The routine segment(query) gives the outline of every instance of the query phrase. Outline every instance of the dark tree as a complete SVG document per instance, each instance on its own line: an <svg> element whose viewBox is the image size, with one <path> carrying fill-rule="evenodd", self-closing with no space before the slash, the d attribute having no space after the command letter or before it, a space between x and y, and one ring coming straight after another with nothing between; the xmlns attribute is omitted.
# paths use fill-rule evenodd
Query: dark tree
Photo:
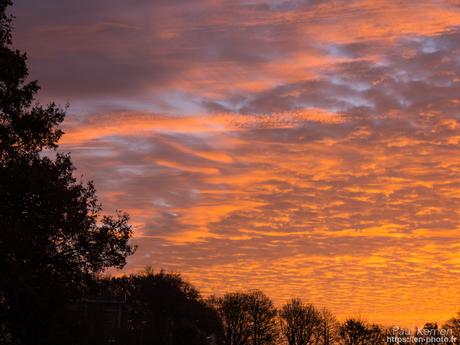
<svg viewBox="0 0 460 345"><path fill-rule="evenodd" d="M128 276L103 280L98 281L91 298L98 300L123 301L126 309L126 320L122 330L118 333L119 343L127 345L132 344L141 345L146 344L169 345L208 345L212 340L219 345L222 337L222 327L217 312L201 298L199 292L179 275L162 272L156 273L148 269L144 274ZM110 334L105 334L102 326L94 327L94 322L104 316L92 315L97 320L81 323L81 331L90 336L85 340L87 344L101 344L101 340L107 339ZM109 333L114 333L109 328Z"/></svg>
<svg viewBox="0 0 460 345"><path fill-rule="evenodd" d="M222 321L224 332L224 345L248 345L251 334L249 315L247 311L248 299L247 293L229 293L221 298L211 298L210 304L214 305L219 314Z"/></svg>
<svg viewBox="0 0 460 345"><path fill-rule="evenodd" d="M360 320L354 319L348 319L341 325L340 330L340 335L343 341L343 345L361 345L366 344L368 334L366 324Z"/></svg>
<svg viewBox="0 0 460 345"><path fill-rule="evenodd" d="M331 345L335 344L339 342L339 330L340 324L332 313L328 309L324 308L319 311L320 321L316 334L316 340L315 344L320 345Z"/></svg>
<svg viewBox="0 0 460 345"><path fill-rule="evenodd" d="M278 329L276 319L277 311L269 297L262 293L261 291L256 290L248 293L248 308L251 331L250 344L255 345L264 345L275 344L278 337Z"/></svg>
<svg viewBox="0 0 460 345"><path fill-rule="evenodd" d="M422 338L424 339L422 343L428 344L432 344L437 345L442 343L443 334L442 336L441 331L438 327L437 323L426 323L423 328L419 330L417 335Z"/></svg>
<svg viewBox="0 0 460 345"><path fill-rule="evenodd" d="M246 293L229 293L220 298L214 299L213 303L218 311L222 321L224 329L224 344L229 345L262 345L275 344L278 337L278 329L276 320L277 312L271 300L264 294L260 291L256 290Z"/></svg>
<svg viewBox="0 0 460 345"><path fill-rule="evenodd" d="M373 324L367 327L367 331L366 344L371 345L384 345L386 342L387 332L380 326L376 324Z"/></svg>
<svg viewBox="0 0 460 345"><path fill-rule="evenodd" d="M443 329L448 330L447 337L450 338L450 343L454 345L459 344L460 342L460 311L457 315L448 320L443 326Z"/></svg>
<svg viewBox="0 0 460 345"><path fill-rule="evenodd" d="M280 314L282 321L282 331L289 345L310 345L315 343L321 322L321 317L319 313L312 304L305 304L299 299L293 299L282 307Z"/></svg>
<svg viewBox="0 0 460 345"><path fill-rule="evenodd" d="M54 104L43 106L34 103L34 97L39 88L37 82L26 82L28 72L25 54L11 48L11 17L6 13L10 0L0 0L0 233L0 271L2 275L0 282L0 327L17 341L26 344L48 344L65 343L65 337L71 324L68 320L67 306L77 299L90 276L109 267L123 268L126 256L133 254L134 248L127 244L132 232L127 215L119 213L115 217L103 216L92 183L85 184L76 180L73 176L74 167L68 154L57 154L52 158L62 133L59 127L65 116L64 111Z"/></svg>

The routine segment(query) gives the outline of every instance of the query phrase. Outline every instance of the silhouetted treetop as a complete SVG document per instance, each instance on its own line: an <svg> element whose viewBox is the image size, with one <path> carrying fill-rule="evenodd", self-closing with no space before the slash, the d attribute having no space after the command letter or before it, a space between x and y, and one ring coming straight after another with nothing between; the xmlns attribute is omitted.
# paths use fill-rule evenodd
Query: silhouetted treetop
<svg viewBox="0 0 460 345"><path fill-rule="evenodd" d="M6 11L11 2L7 0L0 0L0 231L0 271L5 279L0 279L0 322L5 319L9 330L19 342L42 344L66 343L61 339L57 340L51 335L66 332L63 308L78 297L90 276L109 267L122 268L126 263L126 257L134 252L135 248L127 243L133 232L128 222L128 215L120 212L113 216L103 215L93 184L78 181L73 175L75 169L69 154L57 153L55 157L41 154L43 149L56 149L62 132L59 126L64 119L65 111L52 103L44 107L33 101L39 88L37 81L28 82L28 73L26 55L11 47L11 18Z"/></svg>
<svg viewBox="0 0 460 345"><path fill-rule="evenodd" d="M0 157L2 161L9 156L17 154L30 154L37 153L45 148L56 148L62 133L58 126L64 119L65 112L53 103L46 106L42 106L38 104L33 104L34 97L39 89L37 81L27 82L28 72L26 54L11 48L11 16L7 15L6 8L11 2L7 0L0 0L0 7L0 125Z"/></svg>
<svg viewBox="0 0 460 345"><path fill-rule="evenodd" d="M277 311L273 303L268 296L258 290L253 290L245 293L241 292L229 293L220 298L211 298L209 302L215 307L219 314L222 321L224 332L224 345L269 345L276 344L278 337Z"/></svg>
<svg viewBox="0 0 460 345"><path fill-rule="evenodd" d="M149 269L142 274L105 279L98 281L90 296L96 300L101 298L117 301L124 301L126 309L126 328L120 332L119 338L123 340L123 344L194 345L209 345L211 340L219 344L222 337L222 327L217 312L202 299L198 291L178 274L162 272L156 273ZM82 333L91 333L85 330L85 326L91 328L83 321ZM101 344L96 342L90 342L96 344Z"/></svg>

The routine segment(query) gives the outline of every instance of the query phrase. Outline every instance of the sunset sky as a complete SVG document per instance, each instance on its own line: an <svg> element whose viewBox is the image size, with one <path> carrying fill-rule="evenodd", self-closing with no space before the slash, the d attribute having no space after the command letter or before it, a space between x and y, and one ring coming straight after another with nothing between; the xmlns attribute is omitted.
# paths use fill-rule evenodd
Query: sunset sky
<svg viewBox="0 0 460 345"><path fill-rule="evenodd" d="M206 295L259 287L279 304L295 296L328 308L340 318L357 315L375 322L409 324L451 318L460 308L460 5L458 1L405 1L133 0L15 0L15 46L28 53L31 77L41 82L40 102L69 103L60 150L71 153L79 176L94 180L105 211L121 209L130 213L138 251L129 260L124 272L137 272L147 266L180 272Z"/></svg>

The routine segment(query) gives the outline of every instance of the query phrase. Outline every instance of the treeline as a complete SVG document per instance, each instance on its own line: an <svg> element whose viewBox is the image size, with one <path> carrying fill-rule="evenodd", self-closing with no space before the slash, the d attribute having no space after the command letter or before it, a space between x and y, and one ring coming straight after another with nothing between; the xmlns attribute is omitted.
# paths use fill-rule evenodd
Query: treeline
<svg viewBox="0 0 460 345"><path fill-rule="evenodd" d="M114 344L203 345L207 344L222 345L378 345L405 343L445 344L458 344L456 337L460 337L460 318L453 318L440 327L435 323L427 323L423 328L412 330L395 327L386 327L354 318L339 322L331 312L324 308L319 308L300 299L293 299L277 309L269 297L259 290L228 293L220 297L203 298L197 290L178 275L163 272L155 273L148 269L143 274L95 280L82 304L90 302L95 306L103 306L103 308L89 308L90 314L82 317L81 310L74 315L79 322L77 334L83 335L78 340L78 344ZM109 302L117 302L121 304L117 313L110 314L103 304ZM123 320L117 324L109 321L114 317Z"/></svg>
<svg viewBox="0 0 460 345"><path fill-rule="evenodd" d="M20 314L13 306L8 318L0 320L0 344L37 344L104 345L108 344L131 345L341 345L440 344L458 345L460 334L460 315L439 326L435 323L427 323L422 328L413 330L396 327L387 327L356 318L349 318L340 323L327 308L319 308L300 299L293 299L277 308L269 297L259 290L226 293L222 296L203 297L200 292L178 274L161 271L156 273L149 269L140 274L118 277L92 278L88 279L77 297L73 292L64 298L66 292L54 289L53 293L60 292L54 299L47 294L36 297L37 305L21 306ZM34 317L24 317L24 310Z"/></svg>

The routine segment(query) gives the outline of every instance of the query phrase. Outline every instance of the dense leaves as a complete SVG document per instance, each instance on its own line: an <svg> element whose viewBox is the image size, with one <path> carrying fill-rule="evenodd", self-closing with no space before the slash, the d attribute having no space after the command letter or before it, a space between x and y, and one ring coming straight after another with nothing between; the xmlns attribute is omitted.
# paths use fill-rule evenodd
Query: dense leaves
<svg viewBox="0 0 460 345"><path fill-rule="evenodd" d="M11 48L11 17L7 15L6 10L11 1L8 0L0 0L0 157L2 165L21 156L28 156L36 154L45 148L55 148L62 133L58 126L64 119L65 112L53 103L46 106L42 106L38 104L32 104L39 87L37 81L26 82L28 75L27 60L25 54Z"/></svg>
<svg viewBox="0 0 460 345"><path fill-rule="evenodd" d="M219 317L215 310L201 299L198 291L176 274L162 272L156 273L148 269L144 274L107 279L97 281L90 298L96 301L106 300L115 301L122 301L125 309L124 324L117 330L109 330L108 334L117 334L119 342L126 344L148 344L203 345L208 344L212 341L219 343L222 336L222 329ZM104 338L103 327L98 327L94 333L90 324L82 323L82 333L91 335L85 343L101 344L100 338Z"/></svg>
<svg viewBox="0 0 460 345"><path fill-rule="evenodd" d="M114 217L103 216L92 183L84 184L73 177L74 167L68 154L52 154L50 150L58 148L58 141L62 134L59 124L64 120L65 112L54 104L44 106L34 103L34 97L39 89L37 81L27 82L28 74L26 55L11 48L11 17L5 13L11 1L0 0L0 226L0 272L5 279L0 279L0 326L12 341L29 344L50 344L61 342L67 329L65 320L71 315L64 310L78 298L91 275L110 267L123 268L127 256L135 250L128 243L132 230L128 223L128 216L120 213Z"/></svg>

